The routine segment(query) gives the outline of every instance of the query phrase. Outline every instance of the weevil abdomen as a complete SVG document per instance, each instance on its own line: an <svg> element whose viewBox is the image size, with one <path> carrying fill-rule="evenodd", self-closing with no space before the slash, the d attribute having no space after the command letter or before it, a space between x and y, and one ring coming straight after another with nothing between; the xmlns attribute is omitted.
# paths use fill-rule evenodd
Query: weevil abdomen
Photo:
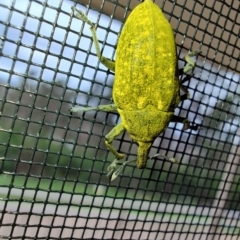
<svg viewBox="0 0 240 240"><path fill-rule="evenodd" d="M120 108L131 110L142 109L149 104L154 105L158 110L172 112L179 101L179 91L179 80L175 78L176 64L176 48L173 33L171 26L159 7L150 0L147 0L143 3L138 5L132 12L128 18L124 26L118 42L116 57L115 70L116 71L113 92L114 103Z"/></svg>

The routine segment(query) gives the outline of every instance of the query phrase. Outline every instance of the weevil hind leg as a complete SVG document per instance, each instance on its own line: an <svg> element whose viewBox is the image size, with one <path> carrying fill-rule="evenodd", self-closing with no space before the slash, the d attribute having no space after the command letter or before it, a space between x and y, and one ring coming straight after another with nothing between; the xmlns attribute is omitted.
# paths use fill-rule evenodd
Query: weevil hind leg
<svg viewBox="0 0 240 240"><path fill-rule="evenodd" d="M185 74L193 69L195 65L195 62L190 58L196 56L202 52L198 49L191 51L189 51L185 56L185 60L187 63L187 64L183 69L183 73L185 73Z"/></svg>
<svg viewBox="0 0 240 240"><path fill-rule="evenodd" d="M115 104L111 104L107 105L101 105L94 107L73 107L69 109L70 113L72 114L74 112L81 112L96 111L103 111L108 112L113 111L117 112L117 108Z"/></svg>
<svg viewBox="0 0 240 240"><path fill-rule="evenodd" d="M79 19L83 21L89 25L90 27L90 31L91 31L94 44L96 51L96 53L101 63L106 66L106 67L114 72L115 72L115 62L110 60L103 56L102 55L100 50L100 46L98 40L96 32L96 28L95 24L92 23L85 14L85 13L78 9L74 7L72 7L72 11L74 15L75 12L75 16Z"/></svg>
<svg viewBox="0 0 240 240"><path fill-rule="evenodd" d="M182 75L185 74L193 69L195 65L195 62L190 58L196 56L201 53L201 51L197 49L197 50L190 51L185 55L185 59L187 63L187 65L185 67L178 70L178 75ZM180 81L180 88L184 93L184 94L180 96L180 100L183 101L190 98L190 95L188 91L182 84L185 82L190 80L194 75L195 74L188 74L184 79Z"/></svg>
<svg viewBox="0 0 240 240"><path fill-rule="evenodd" d="M187 61L187 65L184 68L180 69L179 68L178 74L181 75L185 74L193 69L195 65L195 62L190 58L196 56L202 51L198 50L192 50L194 51L190 51L186 54L185 59ZM197 130L199 126L200 125L190 123L188 120L189 119L184 118L174 115L172 118L171 122L179 122L184 124L183 129L183 130L187 130L189 129L193 130ZM180 101L183 101L190 98L190 96L189 92L186 87L185 87L181 84L183 83L190 80L194 75L193 74L189 74L182 80L181 80L179 85L181 90L183 91L183 95L180 96Z"/></svg>
<svg viewBox="0 0 240 240"><path fill-rule="evenodd" d="M186 77L185 77L181 80L180 81L179 85L181 90L182 90L184 94L180 96L180 101L183 101L190 98L190 96L189 92L186 87L182 85L184 83L190 80L194 75L195 74L187 74ZM179 75L183 75L184 73L184 69L182 68L183 69L179 69Z"/></svg>
<svg viewBox="0 0 240 240"><path fill-rule="evenodd" d="M119 135L124 131L125 131L125 126L124 128L123 123L120 123L112 129L105 137L105 143L108 148L115 156L118 160L124 158L125 155L121 153L118 152L112 145L113 144L111 144L114 139L115 138Z"/></svg>

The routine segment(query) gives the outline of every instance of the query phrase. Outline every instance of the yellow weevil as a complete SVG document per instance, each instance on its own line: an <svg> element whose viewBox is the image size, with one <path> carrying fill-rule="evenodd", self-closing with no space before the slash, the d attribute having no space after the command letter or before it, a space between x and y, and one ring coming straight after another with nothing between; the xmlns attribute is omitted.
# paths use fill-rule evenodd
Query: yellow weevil
<svg viewBox="0 0 240 240"><path fill-rule="evenodd" d="M113 88L113 98L114 104L104 105L100 105L96 107L72 107L69 112L83 112L96 110L105 111L116 111L120 114L122 122L113 128L105 137L105 143L109 150L114 154L116 158L108 168L108 175L112 175L112 181L116 178L122 170L125 165L130 162L136 162L136 167L140 169L145 168L151 146L156 137L168 127L169 122L182 122L184 125L183 129L197 129L197 125L191 125L187 119L174 115L174 110L182 100L189 98L189 93L181 84L179 80L179 75L187 72L193 69L195 63L191 60L191 56L195 56L201 52L198 49L188 53L185 57L187 64L183 69L178 70L176 48L173 31L170 24L165 17L159 7L150 0L146 0L134 9L129 16L124 26L119 39L116 52L116 61L111 61L101 55L100 49L96 33L96 27L87 17L83 12L73 7L76 17L84 21L90 26L97 55L101 62L109 69L116 73ZM112 145L112 141L125 130L128 131L131 137L138 145L138 155L136 160L130 160L123 163L118 162L124 158L124 154L118 152ZM173 162L177 162L176 158L170 158L157 154L151 158L160 156ZM185 93L180 96L180 89ZM117 165L122 165L118 168L117 169Z"/></svg>

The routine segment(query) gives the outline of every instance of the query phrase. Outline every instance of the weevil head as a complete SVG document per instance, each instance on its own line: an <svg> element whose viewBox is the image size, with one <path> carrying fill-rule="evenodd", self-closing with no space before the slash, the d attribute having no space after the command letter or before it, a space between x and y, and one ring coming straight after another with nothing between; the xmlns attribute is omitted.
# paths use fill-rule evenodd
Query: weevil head
<svg viewBox="0 0 240 240"><path fill-rule="evenodd" d="M118 109L119 114L120 112L121 119L125 128L129 133L133 140L140 144L141 142L144 143L152 143L158 135L164 131L168 126L169 122L170 122L173 115L173 112L166 112L160 111L153 106L149 105L143 109L139 110L122 110Z"/></svg>
<svg viewBox="0 0 240 240"><path fill-rule="evenodd" d="M148 159L148 155L152 144L152 142L137 142L138 146L138 153L137 157L136 166L137 168L142 169L146 167L146 164Z"/></svg>
<svg viewBox="0 0 240 240"><path fill-rule="evenodd" d="M125 128L129 133L131 137L138 145L138 153L137 164L136 164L138 168L145 168L148 157L148 154L152 144L156 137L166 129L173 115L173 112L166 112L160 111L153 106L149 105L143 109L139 110L125 110L117 109L120 114L123 124Z"/></svg>

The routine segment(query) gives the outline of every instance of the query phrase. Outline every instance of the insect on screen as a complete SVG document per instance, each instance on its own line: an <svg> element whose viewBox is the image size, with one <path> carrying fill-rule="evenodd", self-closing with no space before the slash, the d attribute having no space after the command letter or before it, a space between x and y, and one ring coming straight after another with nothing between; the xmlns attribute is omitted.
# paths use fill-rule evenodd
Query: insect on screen
<svg viewBox="0 0 240 240"><path fill-rule="evenodd" d="M0 201L0 239L178 239L237 240L240 234L239 226L240 212L240 146L240 109L239 105L240 85L240 45L239 40L240 24L238 0L193 1L167 0L146 1L142 3L136 0L24 0L2 0L0 4ZM160 111L161 115L154 118L153 111ZM153 137L149 140L148 136L152 132ZM81 111L73 111L77 106ZM141 115L141 109L147 110Z"/></svg>

